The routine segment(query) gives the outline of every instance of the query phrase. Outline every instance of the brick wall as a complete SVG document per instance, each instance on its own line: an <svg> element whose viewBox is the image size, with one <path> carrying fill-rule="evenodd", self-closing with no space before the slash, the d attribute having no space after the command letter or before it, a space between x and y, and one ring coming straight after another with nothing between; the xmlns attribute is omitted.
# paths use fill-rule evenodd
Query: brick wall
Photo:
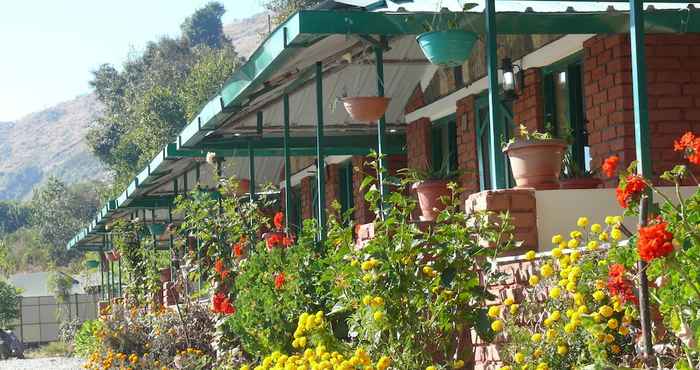
<svg viewBox="0 0 700 370"><path fill-rule="evenodd" d="M513 103L513 121L515 125L523 124L531 131L544 129L544 111L545 101L543 91L543 86L541 70L538 68L531 68L524 71L524 87L519 93L518 97Z"/></svg>
<svg viewBox="0 0 700 370"><path fill-rule="evenodd" d="M314 196L313 191L313 186L312 182L314 181L314 177L305 177L301 179L300 185L301 189L300 193L301 201L301 215L303 220L315 218L316 211L313 206L313 200Z"/></svg>
<svg viewBox="0 0 700 370"><path fill-rule="evenodd" d="M681 160L680 154L672 152L672 141L688 130L700 131L700 35L685 34L681 35L647 35L645 40L647 69L651 147L651 157L654 174L658 175ZM625 167L636 158L635 152L630 43L629 36L625 34L599 35L584 42L584 92L593 167L599 166L608 155L619 155ZM608 180L606 186L615 186L614 180Z"/></svg>
<svg viewBox="0 0 700 370"><path fill-rule="evenodd" d="M410 168L425 170L429 169L432 155L431 146L431 121L426 118L421 118L408 124L406 131L406 139L407 147L406 149L409 169Z"/></svg>
<svg viewBox="0 0 700 370"><path fill-rule="evenodd" d="M465 189L464 200L470 193L479 192L479 181L476 138L476 119L474 109L475 96L469 96L458 100L456 110L457 125L456 129L458 152L458 166L462 174L460 178L460 184Z"/></svg>

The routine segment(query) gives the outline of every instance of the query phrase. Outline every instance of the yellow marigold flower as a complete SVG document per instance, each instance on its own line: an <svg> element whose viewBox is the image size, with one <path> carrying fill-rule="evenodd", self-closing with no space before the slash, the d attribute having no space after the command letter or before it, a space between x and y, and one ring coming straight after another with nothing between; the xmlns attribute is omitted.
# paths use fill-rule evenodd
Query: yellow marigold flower
<svg viewBox="0 0 700 370"><path fill-rule="evenodd" d="M556 331L553 329L548 329L545 334L546 337L549 342L555 338L556 338Z"/></svg>
<svg viewBox="0 0 700 370"><path fill-rule="evenodd" d="M371 260L366 260L368 261L364 261L361 265L361 268L362 270L367 271L373 268L374 266Z"/></svg>
<svg viewBox="0 0 700 370"><path fill-rule="evenodd" d="M517 313L519 306L518 304L514 304L510 306L510 312L513 316L514 315Z"/></svg>
<svg viewBox="0 0 700 370"><path fill-rule="evenodd" d="M551 252L553 257L558 258L560 258L563 254L562 249L558 247L554 247Z"/></svg>
<svg viewBox="0 0 700 370"><path fill-rule="evenodd" d="M618 332L620 335L624 336L628 334L629 334L629 328L626 326L620 326Z"/></svg>
<svg viewBox="0 0 700 370"><path fill-rule="evenodd" d="M564 331L567 333L571 334L572 333L576 330L576 325L572 323L567 323L564 327Z"/></svg>
<svg viewBox="0 0 700 370"><path fill-rule="evenodd" d="M628 315L624 315L622 319L622 322L627 324L631 322L632 321L632 317Z"/></svg>
<svg viewBox="0 0 700 370"><path fill-rule="evenodd" d="M547 264L544 264L540 269L540 274L541 272L542 276L547 277L551 276L554 272L554 271L551 265Z"/></svg>
<svg viewBox="0 0 700 370"><path fill-rule="evenodd" d="M612 353L619 354L617 353L621 352L621 348L618 345L614 344L611 347L611 352L614 352Z"/></svg>
<svg viewBox="0 0 700 370"><path fill-rule="evenodd" d="M605 339L604 341L609 344L610 343L614 342L615 339L613 335L611 334L607 334L605 335Z"/></svg>
<svg viewBox="0 0 700 370"><path fill-rule="evenodd" d="M429 366L424 370L437 370L437 367L435 366Z"/></svg>
<svg viewBox="0 0 700 370"><path fill-rule="evenodd" d="M362 280L366 283L372 282L373 278L372 274L368 273L366 273L365 275L364 273Z"/></svg>
<svg viewBox="0 0 700 370"><path fill-rule="evenodd" d="M378 360L377 365L377 369L380 370L384 370L388 368L391 364L391 360L390 358L386 356L383 356Z"/></svg>
<svg viewBox="0 0 700 370"><path fill-rule="evenodd" d="M526 260L534 260L536 257L536 252L533 250L529 250L525 255Z"/></svg>
<svg viewBox="0 0 700 370"><path fill-rule="evenodd" d="M561 318L561 314L559 310L554 310L549 316L552 320L557 321Z"/></svg>
<svg viewBox="0 0 700 370"><path fill-rule="evenodd" d="M507 297L504 301L503 303L507 306L509 306L515 303L515 300L511 297Z"/></svg>
<svg viewBox="0 0 700 370"><path fill-rule="evenodd" d="M603 305L605 306L601 306L598 311L602 316L606 318L610 318L614 313L613 308L607 305Z"/></svg>
<svg viewBox="0 0 700 370"><path fill-rule="evenodd" d="M571 254L570 256L570 260L573 262L577 262L581 258L581 254L578 250L574 250Z"/></svg>
<svg viewBox="0 0 700 370"><path fill-rule="evenodd" d="M587 314L589 311L588 307L586 305L582 305L578 307L577 312L581 314Z"/></svg>
<svg viewBox="0 0 700 370"><path fill-rule="evenodd" d="M369 305L372 301L372 296L370 295L365 295L362 299L362 303L365 305Z"/></svg>
<svg viewBox="0 0 700 370"><path fill-rule="evenodd" d="M570 281L566 286L567 291L571 293L575 293L577 288L576 282Z"/></svg>
<svg viewBox="0 0 700 370"><path fill-rule="evenodd" d="M568 347L565 345L562 344L557 346L557 353L560 355L565 355L568 351Z"/></svg>
<svg viewBox="0 0 700 370"><path fill-rule="evenodd" d="M586 217L579 217L577 221L577 226L584 228L588 226L589 222L588 218Z"/></svg>
<svg viewBox="0 0 700 370"><path fill-rule="evenodd" d="M610 318L607 323L607 327L614 330L615 329L617 329L619 325L617 319L613 318Z"/></svg>
<svg viewBox="0 0 700 370"><path fill-rule="evenodd" d="M596 279L595 284L596 289L601 290L606 288L606 283L602 280L597 280Z"/></svg>
<svg viewBox="0 0 700 370"><path fill-rule="evenodd" d="M535 275L532 275L528 280L529 284L532 286L536 286L540 281L540 280L539 276Z"/></svg>
<svg viewBox="0 0 700 370"><path fill-rule="evenodd" d="M552 244L558 245L563 239L562 235L558 234L552 237Z"/></svg>
<svg viewBox="0 0 700 370"><path fill-rule="evenodd" d="M385 305L384 304L384 299L381 297L377 296L372 299L372 304L377 307Z"/></svg>
<svg viewBox="0 0 700 370"><path fill-rule="evenodd" d="M539 357L542 356L543 352L541 348L537 348L533 353L534 358L535 357Z"/></svg>
<svg viewBox="0 0 700 370"><path fill-rule="evenodd" d="M602 321L602 315L600 313L596 312L595 312L591 314L591 316L596 323L598 323Z"/></svg>
<svg viewBox="0 0 700 370"><path fill-rule="evenodd" d="M574 303L577 305L582 305L584 302L584 298L585 298L583 294L579 292L578 292L573 295L573 297Z"/></svg>
<svg viewBox="0 0 700 370"><path fill-rule="evenodd" d="M429 266L425 266L422 268L422 272L426 275L431 276L433 276L434 272L433 268Z"/></svg>
<svg viewBox="0 0 700 370"><path fill-rule="evenodd" d="M464 368L465 364L466 363L462 360L457 360L453 362L452 367L454 369L460 369Z"/></svg>
<svg viewBox="0 0 700 370"><path fill-rule="evenodd" d="M601 300L605 299L605 295L603 291L597 290L592 295L594 299L598 302L603 301Z"/></svg>
<svg viewBox="0 0 700 370"><path fill-rule="evenodd" d="M613 228L611 231L611 237L614 239L612 240L619 241L623 236L621 230L618 228Z"/></svg>
<svg viewBox="0 0 700 370"><path fill-rule="evenodd" d="M596 233L596 234L601 232L602 230L602 226L600 224L596 223L591 225L591 232Z"/></svg>
<svg viewBox="0 0 700 370"><path fill-rule="evenodd" d="M600 241L604 241L605 242L609 240L609 236L607 232L602 232L601 234L600 232L599 239Z"/></svg>
<svg viewBox="0 0 700 370"><path fill-rule="evenodd" d="M504 326L503 322L500 320L496 320L491 323L491 327L494 332L500 332L503 330Z"/></svg>
<svg viewBox="0 0 700 370"><path fill-rule="evenodd" d="M544 326L548 328L554 323L552 319L550 318L546 318L543 322Z"/></svg>
<svg viewBox="0 0 700 370"><path fill-rule="evenodd" d="M542 335L540 333L536 333L531 336L531 340L534 342L540 342L542 339Z"/></svg>
<svg viewBox="0 0 700 370"><path fill-rule="evenodd" d="M514 363L515 362L518 364L520 364L524 363L525 359L524 353L518 352L513 356Z"/></svg>
<svg viewBox="0 0 700 370"><path fill-rule="evenodd" d="M383 319L384 317L384 313L381 311L377 311L373 313L373 316L374 320L379 321Z"/></svg>
<svg viewBox="0 0 700 370"><path fill-rule="evenodd" d="M555 286L554 288L553 286L549 292L549 297L555 299L559 297L561 293L561 289L560 288Z"/></svg>
<svg viewBox="0 0 700 370"><path fill-rule="evenodd" d="M496 318L500 315L501 311L501 310L500 306L490 306L488 310L488 316L492 318Z"/></svg>
<svg viewBox="0 0 700 370"><path fill-rule="evenodd" d="M506 366L499 367L501 368L498 370L512 370L512 368L511 367L506 365Z"/></svg>
<svg viewBox="0 0 700 370"><path fill-rule="evenodd" d="M567 243L567 247L571 249L577 248L580 244L580 241L577 239L570 239Z"/></svg>
<svg viewBox="0 0 700 370"><path fill-rule="evenodd" d="M590 240L587 244L587 248L589 251L593 251L597 250L599 245L597 241L595 240Z"/></svg>
<svg viewBox="0 0 700 370"><path fill-rule="evenodd" d="M574 239L577 239L582 237L582 235L581 231L577 230L574 230L570 232L570 237Z"/></svg>

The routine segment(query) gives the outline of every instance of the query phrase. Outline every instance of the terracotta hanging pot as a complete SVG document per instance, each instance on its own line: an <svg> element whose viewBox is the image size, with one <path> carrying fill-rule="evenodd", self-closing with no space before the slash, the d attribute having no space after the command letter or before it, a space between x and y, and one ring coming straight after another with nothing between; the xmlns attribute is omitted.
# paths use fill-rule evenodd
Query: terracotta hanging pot
<svg viewBox="0 0 700 370"><path fill-rule="evenodd" d="M563 156L567 146L565 140L555 139L550 139L546 140L522 140L511 143L503 150L509 157L512 171L516 184L516 188L533 188L539 190L556 189L560 189L559 176L561 169Z"/></svg>
<svg viewBox="0 0 700 370"><path fill-rule="evenodd" d="M413 184L412 189L416 192L421 213L420 218L421 221L435 221L439 213L446 208L446 205L439 199L444 196L450 196L450 191L447 186L449 180L426 180Z"/></svg>
<svg viewBox="0 0 700 370"><path fill-rule="evenodd" d="M568 178L560 180L560 189L594 189L599 187L603 183L599 178L591 177L582 177L578 178Z"/></svg>
<svg viewBox="0 0 700 370"><path fill-rule="evenodd" d="M346 97L341 99L346 110L353 120L359 122L377 122L386 112L391 99L387 97L369 96L364 97Z"/></svg>

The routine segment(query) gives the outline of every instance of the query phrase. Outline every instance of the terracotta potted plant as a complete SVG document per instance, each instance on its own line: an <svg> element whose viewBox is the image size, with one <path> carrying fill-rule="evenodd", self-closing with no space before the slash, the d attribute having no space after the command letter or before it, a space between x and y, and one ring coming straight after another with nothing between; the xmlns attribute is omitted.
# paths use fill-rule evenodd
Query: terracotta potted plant
<svg viewBox="0 0 700 370"><path fill-rule="evenodd" d="M420 210L419 220L426 222L434 222L441 211L447 208L443 198L451 196L451 191L448 187L448 183L458 177L459 172L449 168L449 161L445 160L438 170L423 171L414 169L409 169L402 171L413 184L410 189L415 192Z"/></svg>
<svg viewBox="0 0 700 370"><path fill-rule="evenodd" d="M598 188L603 182L595 176L595 171L586 170L577 165L570 152L567 152L564 156L562 170L560 176L560 185L561 189L591 189Z"/></svg>
<svg viewBox="0 0 700 370"><path fill-rule="evenodd" d="M568 145L565 140L554 138L550 133L530 132L521 124L519 137L510 140L504 147L503 151L508 155L514 179L518 188L533 188L539 190L560 189L559 176L561 172L563 157Z"/></svg>

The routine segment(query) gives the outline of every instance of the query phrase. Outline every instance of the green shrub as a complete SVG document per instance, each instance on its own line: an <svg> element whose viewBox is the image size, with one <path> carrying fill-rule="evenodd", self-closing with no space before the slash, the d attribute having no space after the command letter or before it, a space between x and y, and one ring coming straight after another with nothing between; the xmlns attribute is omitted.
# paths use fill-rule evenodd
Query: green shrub
<svg viewBox="0 0 700 370"><path fill-rule="evenodd" d="M96 334L101 330L103 324L98 320L88 320L83 323L74 338L74 350L75 354L83 358L87 358L92 352L99 350L100 345L100 341Z"/></svg>

